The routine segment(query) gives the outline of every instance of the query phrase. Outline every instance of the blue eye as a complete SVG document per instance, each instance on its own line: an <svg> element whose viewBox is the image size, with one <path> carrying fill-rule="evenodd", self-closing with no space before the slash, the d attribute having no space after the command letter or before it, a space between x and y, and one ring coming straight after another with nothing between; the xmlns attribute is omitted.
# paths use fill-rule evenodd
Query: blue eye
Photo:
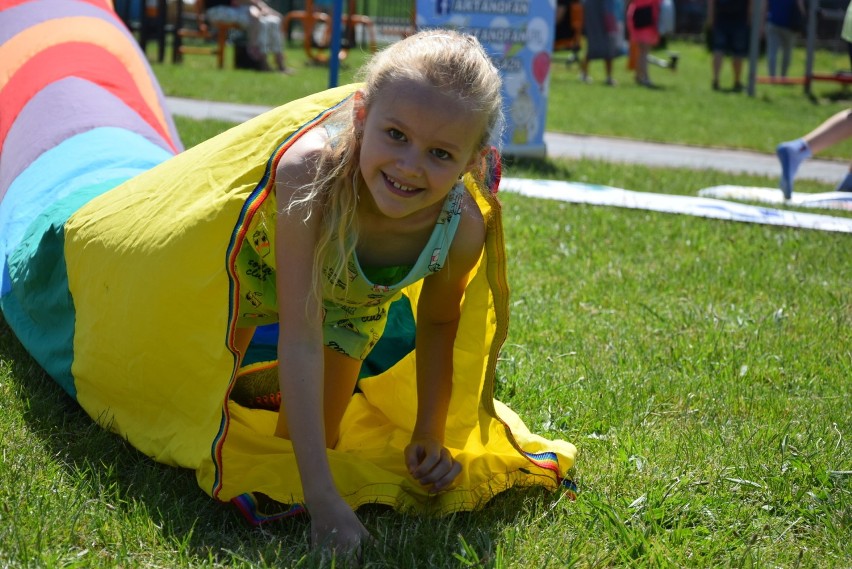
<svg viewBox="0 0 852 569"><path fill-rule="evenodd" d="M390 138L394 140L403 141L405 140L405 136L399 129L391 128L387 131Z"/></svg>
<svg viewBox="0 0 852 569"><path fill-rule="evenodd" d="M441 160L448 160L452 158L452 155L448 152L442 149L437 148L431 151L433 155L437 158Z"/></svg>

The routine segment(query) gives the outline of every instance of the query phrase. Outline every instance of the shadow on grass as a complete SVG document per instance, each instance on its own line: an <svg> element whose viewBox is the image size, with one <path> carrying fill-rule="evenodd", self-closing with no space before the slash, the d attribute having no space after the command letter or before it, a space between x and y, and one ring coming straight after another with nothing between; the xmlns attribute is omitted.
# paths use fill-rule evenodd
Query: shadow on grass
<svg viewBox="0 0 852 569"><path fill-rule="evenodd" d="M252 532L230 506L224 507L207 496L198 486L192 471L157 463L145 456L120 437L102 428L56 383L49 377L22 347L4 319L0 319L0 358L11 363L12 381L18 385L14 392L21 400L19 407L30 430L49 449L51 455L69 472L69 479L82 478L93 493L115 488L105 503L115 502L119 525L132 517L142 515L149 517L166 539L208 557L222 547L242 549L240 542ZM61 518L64 512L54 512L57 519Z"/></svg>
<svg viewBox="0 0 852 569"><path fill-rule="evenodd" d="M248 525L234 507L214 501L200 489L191 470L160 464L145 456L120 437L101 428L39 366L23 348L0 315L0 358L10 364L12 389L29 430L49 450L49 454L94 501L109 505L108 512L90 523L68 522L78 533L83 526L100 526L105 518L129 544L123 555L143 555L155 561L169 563L176 556L191 566L201 560L229 566L327 566L328 562L309 550L310 524L308 516L287 519L256 528ZM414 567L459 566L461 553L468 561L472 551L479 559L478 567L489 566L498 552L502 529L522 523L525 508L544 508L560 496L537 487L501 493L479 512L454 514L443 518L422 517L398 513L386 506L360 507L359 515L377 541L365 550L364 563L371 567ZM70 512L46 512L61 524ZM67 550L70 544L52 542L53 554ZM156 527L155 534L133 534L142 528ZM45 493L57 490L45 487Z"/></svg>
<svg viewBox="0 0 852 569"><path fill-rule="evenodd" d="M842 86L830 91L824 92L820 95L820 98L834 103L848 102L852 101L852 90L850 90L848 86L844 85Z"/></svg>
<svg viewBox="0 0 852 569"><path fill-rule="evenodd" d="M533 178L571 180L572 174L565 161L556 161L545 158L517 157L516 156L503 156L503 176L519 176Z"/></svg>

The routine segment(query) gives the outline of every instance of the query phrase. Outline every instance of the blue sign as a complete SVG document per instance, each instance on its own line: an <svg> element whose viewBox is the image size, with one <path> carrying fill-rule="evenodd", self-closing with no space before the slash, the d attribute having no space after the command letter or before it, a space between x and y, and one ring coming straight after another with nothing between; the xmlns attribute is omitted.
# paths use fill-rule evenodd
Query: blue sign
<svg viewBox="0 0 852 569"><path fill-rule="evenodd" d="M555 0L417 0L417 25L419 29L432 28L454 28L476 36L483 45L500 71L503 81L503 93L507 123L502 142L503 154L542 157L546 154L544 135L554 31Z"/></svg>

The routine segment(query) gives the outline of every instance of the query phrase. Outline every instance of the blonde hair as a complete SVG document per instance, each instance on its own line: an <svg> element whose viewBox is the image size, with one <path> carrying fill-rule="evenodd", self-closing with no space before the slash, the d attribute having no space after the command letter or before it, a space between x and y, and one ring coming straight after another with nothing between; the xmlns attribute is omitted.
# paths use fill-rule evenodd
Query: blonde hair
<svg viewBox="0 0 852 569"><path fill-rule="evenodd" d="M486 119L478 150L484 149L491 143L498 144L504 121L499 73L476 38L453 30L435 29L420 32L393 44L378 53L361 69L363 104L367 112L379 92L394 82L408 80L423 82L456 96L474 113L481 113ZM337 253L338 261L328 278L342 282L345 288L349 281L347 263L357 243L358 229L356 210L361 173L359 167L360 133L356 133L353 117L354 97L350 98L327 119L330 133L329 141L317 162L314 181L287 208L304 208L306 218L318 211L322 216L322 225L314 256L314 293L321 299L320 277L326 256ZM484 186L485 171L474 171L479 187Z"/></svg>

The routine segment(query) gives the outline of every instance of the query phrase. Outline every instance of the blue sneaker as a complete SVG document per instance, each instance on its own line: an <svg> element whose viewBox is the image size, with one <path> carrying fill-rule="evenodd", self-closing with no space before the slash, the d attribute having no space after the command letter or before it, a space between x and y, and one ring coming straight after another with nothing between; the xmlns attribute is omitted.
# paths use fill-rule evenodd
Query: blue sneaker
<svg viewBox="0 0 852 569"><path fill-rule="evenodd" d="M850 171L838 185L835 189L835 191L840 192L852 192L852 171Z"/></svg>
<svg viewBox="0 0 852 569"><path fill-rule="evenodd" d="M785 198L789 200L791 198L793 190L793 182L797 171L802 162L811 156L811 152L804 140L799 139L793 141L785 142L778 145L776 149L776 154L781 164L782 170L780 181L780 187Z"/></svg>

